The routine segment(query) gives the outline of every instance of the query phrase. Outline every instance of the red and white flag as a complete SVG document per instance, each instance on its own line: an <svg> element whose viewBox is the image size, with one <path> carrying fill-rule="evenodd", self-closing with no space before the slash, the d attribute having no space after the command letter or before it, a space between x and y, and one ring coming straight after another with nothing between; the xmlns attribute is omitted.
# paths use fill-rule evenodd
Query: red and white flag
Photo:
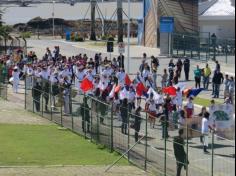
<svg viewBox="0 0 236 176"><path fill-rule="evenodd" d="M84 78L80 85L81 90L84 92L86 92L92 89L94 88L92 87L94 87L92 82L87 78Z"/></svg>

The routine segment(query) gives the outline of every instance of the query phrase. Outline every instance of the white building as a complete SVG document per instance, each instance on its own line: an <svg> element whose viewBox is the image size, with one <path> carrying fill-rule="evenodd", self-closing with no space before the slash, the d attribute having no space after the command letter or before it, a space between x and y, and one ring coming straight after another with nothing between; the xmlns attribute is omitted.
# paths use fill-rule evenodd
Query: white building
<svg viewBox="0 0 236 176"><path fill-rule="evenodd" d="M203 0L199 2L199 22L200 32L210 32L211 34L215 33L218 39L219 38L235 38L235 0Z"/></svg>

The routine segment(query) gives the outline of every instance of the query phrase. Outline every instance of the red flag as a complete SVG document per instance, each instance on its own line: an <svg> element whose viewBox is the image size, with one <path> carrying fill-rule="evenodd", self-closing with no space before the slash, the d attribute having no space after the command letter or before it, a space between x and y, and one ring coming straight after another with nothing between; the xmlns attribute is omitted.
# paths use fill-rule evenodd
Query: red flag
<svg viewBox="0 0 236 176"><path fill-rule="evenodd" d="M168 94L172 96L176 96L176 88L172 86L168 87L163 88L163 91L162 89L163 93Z"/></svg>
<svg viewBox="0 0 236 176"><path fill-rule="evenodd" d="M132 82L131 81L128 75L126 73L125 80L125 84L129 86L130 86Z"/></svg>
<svg viewBox="0 0 236 176"><path fill-rule="evenodd" d="M93 83L88 79L86 78L81 82L80 87L83 92L86 92L92 89L93 89Z"/></svg>
<svg viewBox="0 0 236 176"><path fill-rule="evenodd" d="M144 85L142 85L144 84L140 82L140 84L139 82L136 88L136 92L138 96L142 96L144 91L146 91L146 89Z"/></svg>

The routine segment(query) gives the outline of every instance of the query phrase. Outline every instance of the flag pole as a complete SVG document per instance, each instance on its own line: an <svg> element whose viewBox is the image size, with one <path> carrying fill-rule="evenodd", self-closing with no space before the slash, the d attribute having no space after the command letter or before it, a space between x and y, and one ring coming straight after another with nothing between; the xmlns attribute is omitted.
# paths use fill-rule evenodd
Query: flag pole
<svg viewBox="0 0 236 176"><path fill-rule="evenodd" d="M127 73L130 74L130 9L131 11L130 6L130 0L128 0L128 42L127 57L128 62L127 67Z"/></svg>

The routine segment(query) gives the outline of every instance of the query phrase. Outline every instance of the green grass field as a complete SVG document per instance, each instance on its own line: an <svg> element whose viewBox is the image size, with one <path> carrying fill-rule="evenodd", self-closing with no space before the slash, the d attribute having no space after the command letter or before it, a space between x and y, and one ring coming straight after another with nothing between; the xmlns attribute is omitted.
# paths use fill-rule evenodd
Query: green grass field
<svg viewBox="0 0 236 176"><path fill-rule="evenodd" d="M194 99L194 103L199 105L209 107L211 103L211 101L210 103L211 99L206 99L198 97L197 97L195 98ZM220 102L215 100L216 105L217 104L220 104Z"/></svg>
<svg viewBox="0 0 236 176"><path fill-rule="evenodd" d="M43 165L41 166L50 165L106 165L110 164L114 161L120 156L116 153L110 153L105 149L101 149L96 145L75 134L68 130L61 130L55 125L41 126L43 125L20 125L0 124L0 166L8 166L12 165L17 166L22 166ZM124 158L118 163L121 165L128 165L128 163Z"/></svg>

